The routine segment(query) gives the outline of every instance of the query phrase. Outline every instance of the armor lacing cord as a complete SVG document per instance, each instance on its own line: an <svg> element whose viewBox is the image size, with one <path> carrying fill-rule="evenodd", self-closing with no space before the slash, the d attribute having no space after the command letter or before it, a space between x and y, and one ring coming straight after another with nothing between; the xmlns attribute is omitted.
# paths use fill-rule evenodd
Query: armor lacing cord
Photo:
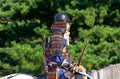
<svg viewBox="0 0 120 79"><path fill-rule="evenodd" d="M66 28L66 23L64 22L59 22L61 23L57 22L53 22L51 28L51 29L58 28Z"/></svg>
<svg viewBox="0 0 120 79"><path fill-rule="evenodd" d="M48 76L52 75L56 75L56 72L51 72L47 73Z"/></svg>
<svg viewBox="0 0 120 79"><path fill-rule="evenodd" d="M52 35L57 35L55 34L59 35L63 36L64 35L60 32L53 32Z"/></svg>
<svg viewBox="0 0 120 79"><path fill-rule="evenodd" d="M51 26L50 28L52 32L61 32L63 35L65 33L66 27L66 22L62 21L56 21L58 22L54 21Z"/></svg>

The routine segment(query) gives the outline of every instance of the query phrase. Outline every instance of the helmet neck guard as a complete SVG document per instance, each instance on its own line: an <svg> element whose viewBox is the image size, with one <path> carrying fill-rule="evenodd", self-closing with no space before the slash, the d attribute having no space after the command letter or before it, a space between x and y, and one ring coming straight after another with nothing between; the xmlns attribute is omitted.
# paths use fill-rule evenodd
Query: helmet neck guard
<svg viewBox="0 0 120 79"><path fill-rule="evenodd" d="M58 32L65 33L66 29L66 22L62 21L54 21L52 24L51 29L50 27L51 31L52 32Z"/></svg>

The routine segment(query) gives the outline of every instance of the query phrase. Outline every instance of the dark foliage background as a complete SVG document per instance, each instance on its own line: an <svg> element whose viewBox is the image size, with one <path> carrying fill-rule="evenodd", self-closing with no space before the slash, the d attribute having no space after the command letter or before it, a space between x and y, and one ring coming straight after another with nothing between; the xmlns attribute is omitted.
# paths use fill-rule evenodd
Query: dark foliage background
<svg viewBox="0 0 120 79"><path fill-rule="evenodd" d="M49 37L50 35L49 28L52 22L54 16L57 12L61 12L61 11L65 12L71 16L74 20L71 26L71 44L68 48L71 54L71 59L77 58L75 59L77 63L82 49L87 41L88 41L89 44L86 51L81 64L87 69L99 69L106 66L110 64L120 63L120 0L0 0L0 76L2 76L17 72L27 73L35 75L42 75L43 73L43 50L41 44L43 35L44 36Z"/></svg>

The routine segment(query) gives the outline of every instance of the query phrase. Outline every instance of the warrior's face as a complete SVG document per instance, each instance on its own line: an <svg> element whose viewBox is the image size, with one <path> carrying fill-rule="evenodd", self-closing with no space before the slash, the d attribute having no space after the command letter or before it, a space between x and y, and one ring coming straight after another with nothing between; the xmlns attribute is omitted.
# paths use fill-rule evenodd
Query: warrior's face
<svg viewBox="0 0 120 79"><path fill-rule="evenodd" d="M66 24L66 32L69 32L70 30L70 23L68 21Z"/></svg>

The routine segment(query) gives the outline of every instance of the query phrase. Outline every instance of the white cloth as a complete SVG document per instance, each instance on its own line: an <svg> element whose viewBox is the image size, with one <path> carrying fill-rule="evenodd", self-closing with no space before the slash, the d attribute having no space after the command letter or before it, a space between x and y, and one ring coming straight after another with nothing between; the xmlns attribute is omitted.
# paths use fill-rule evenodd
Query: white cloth
<svg viewBox="0 0 120 79"><path fill-rule="evenodd" d="M69 34L70 36L70 32L66 32L64 35L64 37L67 41L67 45L69 45L69 41L70 37Z"/></svg>

